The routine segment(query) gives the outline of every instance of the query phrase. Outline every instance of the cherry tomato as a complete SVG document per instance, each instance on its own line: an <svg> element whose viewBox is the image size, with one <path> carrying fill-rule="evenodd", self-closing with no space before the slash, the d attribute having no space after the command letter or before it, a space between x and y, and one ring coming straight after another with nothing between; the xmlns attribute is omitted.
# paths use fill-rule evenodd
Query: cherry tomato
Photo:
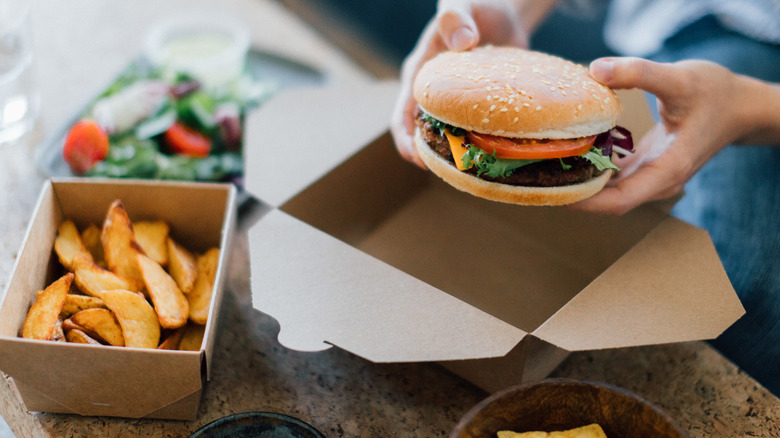
<svg viewBox="0 0 780 438"><path fill-rule="evenodd" d="M70 166L72 170L78 174L83 174L93 167L96 163L105 159L109 149L109 141L106 133L95 121L86 119L77 122L71 128L66 138L63 148L63 157Z"/></svg>
<svg viewBox="0 0 780 438"><path fill-rule="evenodd" d="M195 157L205 157L209 155L211 149L212 143L210 139L204 135L190 128L179 122L175 122L164 132L164 140L173 152L183 155Z"/></svg>

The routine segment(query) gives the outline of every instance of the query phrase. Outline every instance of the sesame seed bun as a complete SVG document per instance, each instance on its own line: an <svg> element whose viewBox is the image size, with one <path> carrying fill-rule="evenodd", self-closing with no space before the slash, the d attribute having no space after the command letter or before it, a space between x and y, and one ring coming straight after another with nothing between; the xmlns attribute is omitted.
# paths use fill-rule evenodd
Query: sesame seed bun
<svg viewBox="0 0 780 438"><path fill-rule="evenodd" d="M516 186L483 180L473 175L459 170L451 163L443 158L430 148L420 134L419 127L415 132L415 146L421 158L425 164L433 173L452 186L460 190L482 198L500 202L523 205L544 206L565 205L585 199L599 192L605 185L611 176L612 172L604 170L600 175L578 184L550 187L538 187Z"/></svg>
<svg viewBox="0 0 780 438"><path fill-rule="evenodd" d="M513 138L557 139L577 138L602 133L614 127L622 108L613 91L592 79L585 67L554 56L513 47L486 46L463 52L443 52L430 60L420 69L413 86L414 98L423 110L442 122L470 131Z"/></svg>

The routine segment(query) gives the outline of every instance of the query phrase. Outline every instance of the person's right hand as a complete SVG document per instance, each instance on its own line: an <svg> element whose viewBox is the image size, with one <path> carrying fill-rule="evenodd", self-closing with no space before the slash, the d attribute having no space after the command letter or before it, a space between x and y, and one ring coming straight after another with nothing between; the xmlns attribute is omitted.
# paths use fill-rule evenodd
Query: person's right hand
<svg viewBox="0 0 780 438"><path fill-rule="evenodd" d="M471 49L480 44L509 45L523 47L527 47L531 27L541 18L534 13L538 8L525 15L512 0L439 0L436 16L428 23L414 48L403 63L400 78L400 91L391 121L391 131L397 148L401 156L423 168L426 168L416 151L413 139L416 102L412 95L412 86L414 78L424 62L443 51L449 50L462 51ZM554 2L545 0L549 5L543 8L544 14Z"/></svg>

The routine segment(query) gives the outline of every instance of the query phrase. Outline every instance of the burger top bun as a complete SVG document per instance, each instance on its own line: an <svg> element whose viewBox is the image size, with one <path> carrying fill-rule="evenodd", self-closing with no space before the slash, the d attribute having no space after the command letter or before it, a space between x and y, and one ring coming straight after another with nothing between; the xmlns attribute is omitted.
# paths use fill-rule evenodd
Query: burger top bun
<svg viewBox="0 0 780 438"><path fill-rule="evenodd" d="M485 46L462 52L443 52L425 63L416 76L413 88L414 97L423 110L445 123L471 131L506 137L547 139L576 138L602 133L614 127L622 108L613 91L592 79L585 67L554 56L513 47Z"/></svg>

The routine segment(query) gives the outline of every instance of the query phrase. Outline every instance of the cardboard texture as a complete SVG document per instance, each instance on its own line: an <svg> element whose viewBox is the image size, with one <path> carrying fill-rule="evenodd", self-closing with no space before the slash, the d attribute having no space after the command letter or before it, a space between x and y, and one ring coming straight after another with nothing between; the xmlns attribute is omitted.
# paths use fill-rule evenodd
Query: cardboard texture
<svg viewBox="0 0 780 438"><path fill-rule="evenodd" d="M34 411L141 418L192 419L196 417L204 383L208 379L222 291L224 263L227 258L234 220L235 188L228 184L204 184L119 180L75 179L56 179L45 184L42 191L9 284L0 306L0 369L12 377L27 408ZM85 345L23 339L19 334L28 310L37 293L54 279L58 260L52 249L58 226L64 218L72 219L81 230L91 223L101 224L113 199L121 199L132 221L159 219L169 222L172 237L192 251L200 253L214 246L222 249L206 331L200 351L172 351Z"/></svg>
<svg viewBox="0 0 780 438"><path fill-rule="evenodd" d="M264 205L264 213L249 231L254 307L276 318L280 324L279 342L292 349L317 352L335 345L374 362L437 361L489 391L516 383L544 378L570 351L674 342L715 337L744 313L706 232L669 217L665 210L649 204L620 217L595 216L560 208L521 207L490 202L458 191L400 158L386 129L397 92L397 83L383 82L342 89L313 89L280 94L253 114L247 124L247 167L263 170L247 174L246 186ZM653 124L640 92L620 92L627 113L618 123L633 130L636 140ZM283 153L294 158L295 167L264 165L264 157Z"/></svg>

